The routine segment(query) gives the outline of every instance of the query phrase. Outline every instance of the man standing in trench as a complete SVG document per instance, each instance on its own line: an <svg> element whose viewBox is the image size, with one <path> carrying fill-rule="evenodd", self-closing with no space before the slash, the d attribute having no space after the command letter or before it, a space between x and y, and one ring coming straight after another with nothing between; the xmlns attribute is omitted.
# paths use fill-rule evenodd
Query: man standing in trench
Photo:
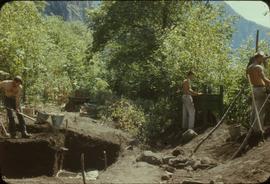
<svg viewBox="0 0 270 184"><path fill-rule="evenodd" d="M267 96L266 93L266 86L270 86L270 80L265 76L263 67L261 64L266 61L269 57L265 56L263 52L261 51L255 54L253 62L248 66L247 71L248 76L249 76L252 87L253 93L254 93L255 103L252 103L251 122L252 124L254 121L256 117L256 122L254 128L254 132L256 133L260 133L261 131L259 125L259 123L256 116L256 107L258 111L259 112L262 107L264 102L265 102ZM266 108L263 108L260 113L259 116L262 127L262 129L264 125L265 109Z"/></svg>
<svg viewBox="0 0 270 184"><path fill-rule="evenodd" d="M13 111L15 111L19 122L22 138L28 138L31 136L27 133L26 128L25 121L23 117L20 113L20 100L22 89L22 79L20 76L16 76L13 80L5 80L1 82L0 83L0 87L4 92L4 104L7 111L7 114L9 122L9 130L11 138L15 138L16 136L16 126L13 114Z"/></svg>
<svg viewBox="0 0 270 184"><path fill-rule="evenodd" d="M194 129L195 115L195 109L192 96L197 96L202 94L203 93L193 91L191 87L191 80L195 79L194 78L194 73L191 71L189 71L187 75L187 80L186 78L183 82L182 88L183 86L183 91L182 102L183 104L182 109L183 107L182 113L183 111L182 117L183 115L182 122L182 127L184 130L189 129Z"/></svg>

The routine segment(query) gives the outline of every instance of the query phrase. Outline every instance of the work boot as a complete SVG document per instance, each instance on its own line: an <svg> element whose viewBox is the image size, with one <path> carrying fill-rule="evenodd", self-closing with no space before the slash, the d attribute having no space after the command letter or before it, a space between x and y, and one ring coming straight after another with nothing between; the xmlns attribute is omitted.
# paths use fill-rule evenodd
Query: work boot
<svg viewBox="0 0 270 184"><path fill-rule="evenodd" d="M21 137L24 138L30 138L32 136L26 132L21 132Z"/></svg>

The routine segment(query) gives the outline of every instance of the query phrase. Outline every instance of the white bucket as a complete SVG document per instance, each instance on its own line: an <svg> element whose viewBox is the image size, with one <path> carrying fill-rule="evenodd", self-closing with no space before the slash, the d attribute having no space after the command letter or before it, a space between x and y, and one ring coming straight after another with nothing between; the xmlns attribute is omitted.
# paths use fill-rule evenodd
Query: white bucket
<svg viewBox="0 0 270 184"><path fill-rule="evenodd" d="M62 114L59 114L55 115L51 115L52 125L56 128L60 128L60 127L62 124L64 119L64 115Z"/></svg>

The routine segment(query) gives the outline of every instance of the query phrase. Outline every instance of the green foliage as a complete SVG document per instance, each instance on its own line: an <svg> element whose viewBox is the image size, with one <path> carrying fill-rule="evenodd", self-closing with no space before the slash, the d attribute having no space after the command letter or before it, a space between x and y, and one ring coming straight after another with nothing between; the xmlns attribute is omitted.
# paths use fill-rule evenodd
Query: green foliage
<svg viewBox="0 0 270 184"><path fill-rule="evenodd" d="M229 55L230 53L230 41L232 34L232 26L234 18L225 17L222 7L216 7L197 1L137 1L129 2L111 1L109 2L103 2L99 8L89 11L89 25L93 32L93 45L89 52L89 61L93 60L93 54L98 53L104 56L101 61L105 66L108 72L105 78L109 83L112 90L116 95L125 97L134 101L140 101L144 110L147 115L147 121L143 126L143 133L146 138L155 138L171 126L180 125L181 113L181 95L176 93L187 73L191 68L196 74L195 86L200 89L204 83L209 83L215 85L224 85L225 89L233 82L230 78L232 66Z"/></svg>
<svg viewBox="0 0 270 184"><path fill-rule="evenodd" d="M116 100L109 105L108 106L101 114L106 121L113 121L115 127L129 132L134 135L138 134L141 128L145 123L146 122L144 113L141 108L140 108L133 103L129 100L122 98Z"/></svg>
<svg viewBox="0 0 270 184"><path fill-rule="evenodd" d="M181 94L176 93L189 70L193 70L196 74L193 88L202 89L202 85L209 84L216 86L223 85L225 90L225 104L229 104L242 86L246 86L244 94L238 101L235 110L230 115L231 123L248 122L249 116L249 107L248 98L250 94L249 86L245 77L245 71L249 58L254 52L253 46L254 40L250 39L244 46L232 53L230 47L231 38L233 31L232 26L236 18L226 16L222 7L213 6L201 1L102 1L101 6L95 9L88 9L88 27L79 21L66 22L62 18L55 16L45 16L41 14L45 7L45 3L37 2L13 2L5 5L0 14L0 69L15 75L22 75L25 81L24 85L26 94L30 101L53 100L63 103L72 92L79 89L84 90L100 105L107 104L103 116L114 121L122 129L137 135L140 139L145 141L157 139L162 134L173 127L175 132L179 130L181 119ZM261 50L269 50L269 45L261 41L260 46ZM111 100L114 94L118 100ZM270 73L268 68L266 73Z"/></svg>
<svg viewBox="0 0 270 184"><path fill-rule="evenodd" d="M250 58L254 55L255 51L254 45L255 41L253 38L249 38L245 44L244 44L233 53L231 69L230 75L231 83L227 88L227 95L225 99L227 103L231 101L241 88L244 88L244 91L240 98L237 102L233 110L230 114L228 119L229 119L231 123L235 123L244 125L245 127L249 127L250 120L251 104L252 103L251 92L248 80L245 75L246 71L246 68ZM270 45L264 41L260 41L259 44L259 50L265 51L269 51ZM269 68L270 67L266 66L265 74L269 77Z"/></svg>
<svg viewBox="0 0 270 184"><path fill-rule="evenodd" d="M91 41L91 33L83 23L79 22L66 22L60 18L54 16L46 17L42 16L40 12L45 7L44 3L30 2L13 2L4 6L1 12L0 19L0 49L1 57L0 68L5 71L9 72L14 75L18 74L23 76L25 93L29 98L29 100L37 100L46 97L46 99L56 100L60 103L66 101L67 95L73 90L79 87L77 85L88 78L88 72L93 72L94 68L89 71L88 67L84 61L85 53L86 48L89 46L88 42Z"/></svg>

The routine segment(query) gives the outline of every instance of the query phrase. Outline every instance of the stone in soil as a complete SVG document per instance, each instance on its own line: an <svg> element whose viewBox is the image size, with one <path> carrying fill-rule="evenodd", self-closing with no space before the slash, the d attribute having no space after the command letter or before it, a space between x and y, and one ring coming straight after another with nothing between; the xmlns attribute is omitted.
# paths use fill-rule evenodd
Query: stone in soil
<svg viewBox="0 0 270 184"><path fill-rule="evenodd" d="M164 164L168 164L170 159L172 159L177 158L175 156L167 155L168 156L164 156L162 159L162 160Z"/></svg>
<svg viewBox="0 0 270 184"><path fill-rule="evenodd" d="M181 155L185 155L185 154L184 150L180 149L181 148L177 148L173 150L172 155L175 156Z"/></svg>
<svg viewBox="0 0 270 184"><path fill-rule="evenodd" d="M189 142L190 141L198 135L194 130L190 129L189 129L183 133L182 136L182 142L185 143Z"/></svg>
<svg viewBox="0 0 270 184"><path fill-rule="evenodd" d="M171 166L172 166L176 167L174 166L178 165L178 163L185 163L189 160L185 157L183 156L178 156L178 157L170 159L169 160L168 164Z"/></svg>
<svg viewBox="0 0 270 184"><path fill-rule="evenodd" d="M175 172L175 168L171 166L167 165L162 165L161 167L165 170L171 173L174 173Z"/></svg>
<svg viewBox="0 0 270 184"><path fill-rule="evenodd" d="M161 180L169 180L170 178L171 177L167 174L165 174L161 176Z"/></svg>
<svg viewBox="0 0 270 184"><path fill-rule="evenodd" d="M150 164L157 165L163 164L162 163L162 159L160 155L156 153L154 153L151 151L144 151L136 160L137 162L140 161L146 162Z"/></svg>

